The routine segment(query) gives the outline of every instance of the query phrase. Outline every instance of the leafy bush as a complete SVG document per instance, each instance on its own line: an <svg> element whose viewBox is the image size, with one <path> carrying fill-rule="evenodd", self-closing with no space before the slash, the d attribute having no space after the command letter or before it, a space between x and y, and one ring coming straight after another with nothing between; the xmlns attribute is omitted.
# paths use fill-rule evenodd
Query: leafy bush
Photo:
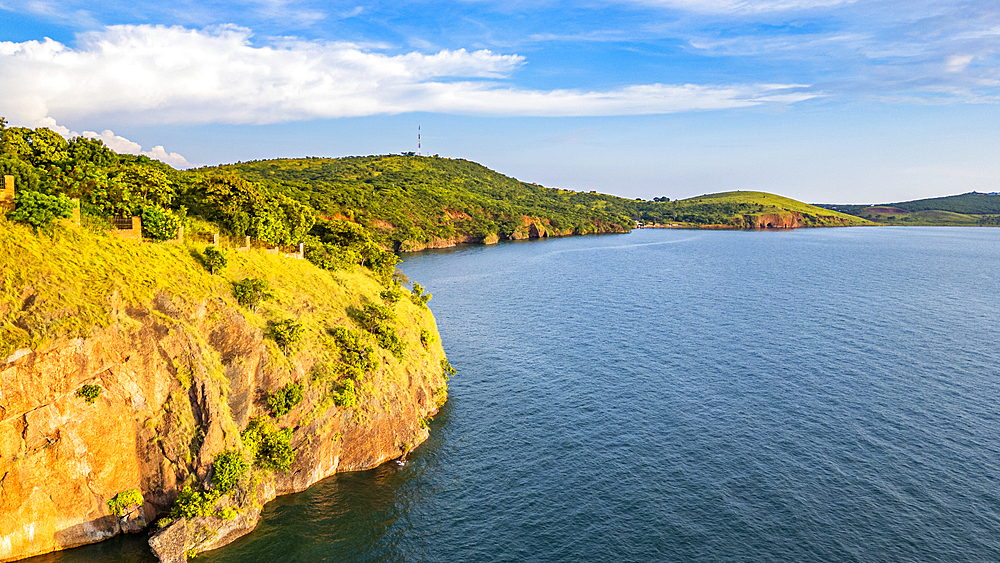
<svg viewBox="0 0 1000 563"><path fill-rule="evenodd" d="M177 232L180 225L179 219L171 213L163 210L162 208L154 206L150 206L143 209L142 214L142 227L144 236L158 242L177 238Z"/></svg>
<svg viewBox="0 0 1000 563"><path fill-rule="evenodd" d="M216 491L199 492L194 490L189 486L187 486L182 489L169 513L170 518L176 519L181 518L189 519L194 517L210 515L212 507L221 495Z"/></svg>
<svg viewBox="0 0 1000 563"><path fill-rule="evenodd" d="M295 454L289 443L293 432L289 428L278 430L264 417L255 417L241 434L241 440L254 459L254 463L259 467L264 469L277 470L287 473L294 461Z"/></svg>
<svg viewBox="0 0 1000 563"><path fill-rule="evenodd" d="M239 450L228 450L217 455L213 461L213 489L219 493L224 494L231 490L246 473L250 469L248 464Z"/></svg>
<svg viewBox="0 0 1000 563"><path fill-rule="evenodd" d="M238 282L233 282L233 295L240 305L247 307L253 311L256 311L262 301L273 299L274 296L267 280L256 278L246 278Z"/></svg>
<svg viewBox="0 0 1000 563"><path fill-rule="evenodd" d="M286 414L303 400L303 385L299 383L290 382L283 388L270 394L267 400L272 416L276 418L280 418Z"/></svg>
<svg viewBox="0 0 1000 563"><path fill-rule="evenodd" d="M205 266L210 270L213 275L219 270L225 268L228 263L228 259L224 251L218 249L214 246L207 246L203 254Z"/></svg>
<svg viewBox="0 0 1000 563"><path fill-rule="evenodd" d="M141 507L144 502L141 492L137 489L131 489L120 492L107 501L108 508L112 515L120 518L124 513L126 507L133 506Z"/></svg>
<svg viewBox="0 0 1000 563"><path fill-rule="evenodd" d="M373 347L364 341L362 334L358 331L343 326L334 328L333 335L341 354L341 362L365 372L377 369L378 365L378 359Z"/></svg>
<svg viewBox="0 0 1000 563"><path fill-rule="evenodd" d="M432 294L424 294L424 288L418 283L414 282L412 287L411 298L414 304L424 308L427 308L427 302L432 298Z"/></svg>
<svg viewBox="0 0 1000 563"><path fill-rule="evenodd" d="M381 292L380 296L386 304L394 304L402 298L403 292L401 288L398 285L394 284L388 288Z"/></svg>
<svg viewBox="0 0 1000 563"><path fill-rule="evenodd" d="M425 349L430 347L434 343L436 339L433 333L425 329L421 329L420 340L421 343Z"/></svg>
<svg viewBox="0 0 1000 563"><path fill-rule="evenodd" d="M374 335L380 346L391 353L399 360L402 360L406 347L405 342L398 335L394 326L384 324L378 326L375 331Z"/></svg>
<svg viewBox="0 0 1000 563"><path fill-rule="evenodd" d="M71 199L64 195L47 195L39 192L29 191L16 191L15 196L15 209L7 216L10 220L32 225L37 230L51 228L54 221L60 218L68 218L72 217L72 211L75 206Z"/></svg>
<svg viewBox="0 0 1000 563"><path fill-rule="evenodd" d="M455 375L456 371L451 365L449 361L445 358L443 358L440 363L445 378L447 381L450 377Z"/></svg>
<svg viewBox="0 0 1000 563"><path fill-rule="evenodd" d="M283 350L287 354L290 348L298 344L302 339L304 335L304 326L292 319L287 319L282 321L272 322L270 328L270 335L274 340Z"/></svg>
<svg viewBox="0 0 1000 563"><path fill-rule="evenodd" d="M341 392L334 396L334 401L336 405L345 408L352 408L357 403L357 399L354 381L348 378L344 383Z"/></svg>
<svg viewBox="0 0 1000 563"><path fill-rule="evenodd" d="M76 391L76 397L84 398L90 404L94 403L101 394L102 389L99 385L86 384Z"/></svg>
<svg viewBox="0 0 1000 563"><path fill-rule="evenodd" d="M363 306L362 310L354 313L355 320L364 328L375 336L376 340L382 348L393 354L397 359L402 360L407 344L397 335L395 327L389 323L397 317L391 308L385 305L377 303L368 303Z"/></svg>

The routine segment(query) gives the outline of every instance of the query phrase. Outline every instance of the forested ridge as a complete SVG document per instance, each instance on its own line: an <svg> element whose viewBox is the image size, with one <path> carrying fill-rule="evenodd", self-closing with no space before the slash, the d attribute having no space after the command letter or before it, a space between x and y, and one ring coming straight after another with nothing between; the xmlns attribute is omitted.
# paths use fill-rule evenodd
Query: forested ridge
<svg viewBox="0 0 1000 563"><path fill-rule="evenodd" d="M112 217L141 216L145 238L160 240L172 239L181 225L189 237L215 232L239 238L248 236L262 246L305 245L306 257L323 268L336 269L352 264L364 264L383 278L390 276L396 261L391 252L460 243L578 234L626 232L638 224L688 227L713 226L733 228L782 227L860 224L863 220L763 192L727 192L674 201L662 196L649 201L627 199L600 193L547 188L515 179L463 159L398 155L263 160L181 171L148 157L114 153L99 140L80 137L67 140L47 128L8 127L0 120L0 173L16 176L18 208L10 217L42 228L71 211L70 198L78 198L84 225L95 231L111 228Z"/></svg>

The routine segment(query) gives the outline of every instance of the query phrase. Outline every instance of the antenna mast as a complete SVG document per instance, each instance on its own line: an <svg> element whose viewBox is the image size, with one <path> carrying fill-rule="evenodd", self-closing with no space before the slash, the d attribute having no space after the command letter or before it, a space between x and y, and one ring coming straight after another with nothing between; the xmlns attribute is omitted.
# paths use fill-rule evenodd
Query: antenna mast
<svg viewBox="0 0 1000 563"><path fill-rule="evenodd" d="M421 129L419 124L418 126L418 147L417 156L421 156Z"/></svg>

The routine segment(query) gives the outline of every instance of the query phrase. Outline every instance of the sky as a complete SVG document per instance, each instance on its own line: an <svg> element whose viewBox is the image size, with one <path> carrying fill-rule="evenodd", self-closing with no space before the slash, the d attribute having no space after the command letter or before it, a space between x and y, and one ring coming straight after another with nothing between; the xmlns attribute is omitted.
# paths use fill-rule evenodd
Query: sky
<svg viewBox="0 0 1000 563"><path fill-rule="evenodd" d="M12 126L49 127L63 134L97 137L119 152L143 153L180 168L259 159L310 156L334 157L416 151L419 125L423 154L472 160L523 181L632 198L681 198L728 190L763 190L814 203L883 203L977 191L1000 192L1000 5L994 1L934 0L483 0L366 2L289 0L143 2L118 0L0 0L0 112Z"/></svg>

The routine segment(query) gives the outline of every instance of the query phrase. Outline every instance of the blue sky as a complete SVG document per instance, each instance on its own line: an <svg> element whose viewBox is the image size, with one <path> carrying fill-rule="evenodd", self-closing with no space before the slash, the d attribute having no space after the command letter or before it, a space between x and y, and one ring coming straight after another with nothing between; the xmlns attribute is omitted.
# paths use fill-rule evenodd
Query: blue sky
<svg viewBox="0 0 1000 563"><path fill-rule="evenodd" d="M811 202L877 203L976 191L1000 191L1000 8L992 2L904 0L677 0L326 2L279 0L168 3L0 0L0 74L8 85L0 97L0 112L14 125L49 126L63 133L100 137L117 150L148 154L179 166L279 157L378 154L415 150L417 125L422 126L424 153L474 160L527 182L634 197L684 197L732 189L762 189Z"/></svg>

